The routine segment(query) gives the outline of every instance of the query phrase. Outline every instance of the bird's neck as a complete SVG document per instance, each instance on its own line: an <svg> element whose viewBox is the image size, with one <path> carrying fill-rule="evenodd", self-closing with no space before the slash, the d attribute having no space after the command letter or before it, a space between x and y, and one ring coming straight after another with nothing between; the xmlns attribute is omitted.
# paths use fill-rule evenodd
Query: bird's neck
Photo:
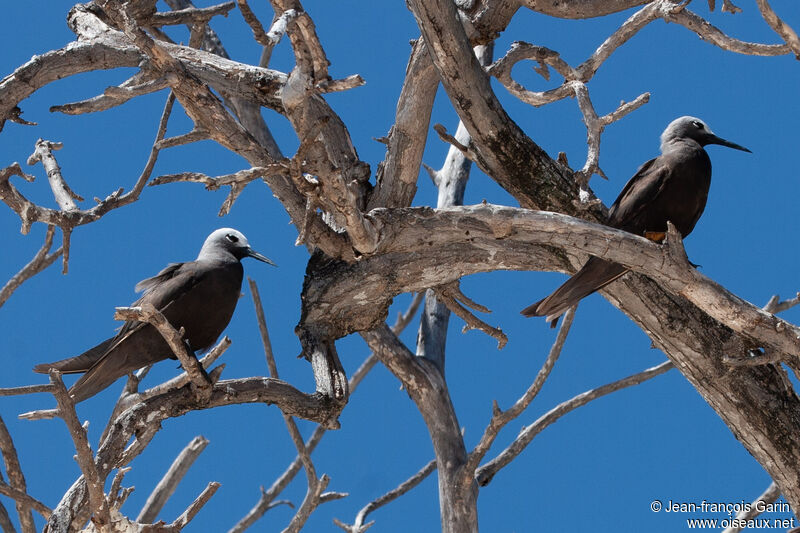
<svg viewBox="0 0 800 533"><path fill-rule="evenodd" d="M663 140L660 147L662 155L673 151L690 149L699 150L703 149L701 145L695 140L683 137L678 138L671 138Z"/></svg>
<svg viewBox="0 0 800 533"><path fill-rule="evenodd" d="M238 259L229 252L224 250L201 250L201 251L196 260L197 262L210 263L231 263L238 262Z"/></svg>

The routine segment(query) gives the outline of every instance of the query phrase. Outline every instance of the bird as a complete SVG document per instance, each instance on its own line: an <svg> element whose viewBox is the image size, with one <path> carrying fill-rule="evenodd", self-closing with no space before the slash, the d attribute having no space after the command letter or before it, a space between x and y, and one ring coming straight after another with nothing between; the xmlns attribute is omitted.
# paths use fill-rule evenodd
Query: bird
<svg viewBox="0 0 800 533"><path fill-rule="evenodd" d="M684 238L691 233L705 208L711 180L711 160L703 147L714 144L750 153L747 148L718 137L701 119L690 116L681 116L669 124L660 137L661 155L644 163L627 183L609 210L607 225L660 242L665 238L669 220ZM625 274L629 269L617 263L591 256L581 269L550 295L522 310L521 314L527 317L545 316L554 328L559 316L583 298L607 285Z"/></svg>
<svg viewBox="0 0 800 533"><path fill-rule="evenodd" d="M170 264L156 275L141 281L135 286L136 292L143 292L142 297L131 305L151 304L160 311L175 329L184 328L184 340L191 352L204 351L211 347L230 321L240 295L243 271L240 260L249 257L276 266L271 260L252 249L244 235L233 228L219 228L206 238L195 261ZM175 356L159 332L151 325L145 322L130 320L125 322L116 335L77 356L50 363L36 365L33 370L39 373L48 373L52 368L66 374L84 373L68 391L75 403L89 398L109 386L119 378L137 369Z"/></svg>

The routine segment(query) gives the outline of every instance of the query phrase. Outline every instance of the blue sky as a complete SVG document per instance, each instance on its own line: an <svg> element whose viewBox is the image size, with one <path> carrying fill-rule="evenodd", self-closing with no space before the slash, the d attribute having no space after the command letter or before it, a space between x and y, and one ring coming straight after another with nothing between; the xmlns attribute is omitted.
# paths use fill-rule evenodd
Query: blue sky
<svg viewBox="0 0 800 533"><path fill-rule="evenodd" d="M740 56L716 48L679 25L655 21L613 54L588 86L599 115L649 90L650 102L604 132L600 164L610 180L592 179L595 193L609 205L639 165L658 153L658 136L669 121L684 114L701 116L718 135L752 149L753 155L712 146L713 180L706 212L685 244L690 257L706 274L749 301L762 306L774 292L790 298L798 289L796 126L800 121L800 69L794 57L762 58ZM694 515L651 512L651 500L749 502L767 486L770 479L687 381L675 369L645 384L613 394L568 415L538 436L522 455L479 492L479 521L484 531L586 531L682 531L687 518L728 518L725 514ZM195 183L146 188L140 200L74 232L68 276L55 266L25 283L0 310L2 388L47 381L30 370L34 364L77 354L114 333L113 308L134 301L134 284L171 262L194 259L207 233L227 225L245 232L253 247L277 262L279 269L246 260L245 272L259 283L281 377L303 390L313 390L313 376L294 334L307 251L294 245L296 232L282 207L262 182L251 184L225 219L216 216L227 191L210 192ZM223 485L186 531L226 531L257 502L260 486L269 486L296 455L277 408L258 405L223 408L167 421L148 449L133 462L125 484L137 487L122 511L135 517L153 487L177 454L196 434L211 440L160 517L171 522L212 479ZM119 187L131 188L145 163L167 93L163 90L103 113L73 117L49 113L49 106L90 97L132 75L131 69L81 75L49 85L22 103L23 117L40 125L32 128L8 123L0 136L0 166L27 159L37 138L65 142L56 156L70 186L86 198L103 197ZM523 319L517 311L553 290L565 277L558 273L498 272L463 279L463 292L494 311L482 318L503 328L511 340L501 352L482 332L461 333L461 319L450 319L447 380L468 447L474 446L490 416L492 399L507 408L530 385L556 334L541 320ZM413 403L388 371L379 365L356 392L341 417L342 429L328 434L313 456L318 472L331 475L329 490L349 492L348 498L321 506L308 523L308 531L331 531L333 516L350 523L361 506L398 485L434 456L426 429ZM325 97L347 125L359 154L375 170L386 148L375 140L390 129L410 47L419 32L404 2L324 1L306 1L336 78L358 73L368 82L363 87ZM664 361L643 332L598 294L582 302L560 361L530 409L504 431L487 457L491 458L513 439L519 428L574 395ZM0 412L14 437L31 494L53 507L78 474L71 441L62 421L17 421L18 413L54 405L46 394L0 400ZM0 36L0 77L39 53L64 46L74 38L64 23L70 2L31 1L3 6L9 23ZM515 39L556 49L572 65L582 62L631 12L590 21L561 21L522 10L498 40L494 55L501 56ZM517 102L496 82L493 87L515 121L554 158L562 150L577 169L585 158L585 131L574 99L535 109ZM371 515L377 532L438 529L439 515L435 474L408 495ZM251 296L246 291L226 332L234 342L224 357L226 378L266 374ZM245 168L243 160L208 141L163 151L154 175L190 170L217 175ZM45 228L37 224L28 236L20 236L18 216L0 205L0 279L2 283L23 266L41 245ZM741 2L744 14L709 13L704 1L689 6L734 37L771 43L779 42L749 3ZM212 22L233 59L257 64L260 51L237 10ZM80 420L89 420L93 446L122 387L121 382L79 406ZM464 202L517 203L481 172L473 171ZM33 185L12 177L23 193L46 206L54 205L41 165L25 169L38 177ZM351 374L369 352L358 336L337 342L344 368ZM264 115L285 154L292 154L298 142L285 119L266 110ZM269 512L252 530L271 531L283 529L294 512L284 505ZM440 88L432 121L455 131L458 119ZM423 161L438 169L448 147L431 135ZM522 63L514 76L532 89L553 88ZM287 42L279 44L270 67L288 72L293 62ZM414 205L435 205L436 191L424 173ZM191 125L176 105L167 134L186 133ZM305 492L304 474L282 495L299 505ZM162 363L147 378L150 385L175 374L174 364ZM419 322L415 320L401 338L412 347ZM390 321L411 299L402 294L390 310ZM265 2L251 2L263 21L270 19ZM788 23L800 28L800 11L783 13ZM800 309L782 315L798 324ZM188 35L180 28L171 35L186 42ZM299 422L306 437L314 425Z"/></svg>

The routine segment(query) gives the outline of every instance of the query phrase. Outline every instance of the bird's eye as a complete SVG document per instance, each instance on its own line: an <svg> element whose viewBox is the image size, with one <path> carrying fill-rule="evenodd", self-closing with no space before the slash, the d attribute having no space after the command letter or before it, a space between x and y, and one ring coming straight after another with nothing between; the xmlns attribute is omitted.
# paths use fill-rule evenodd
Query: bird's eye
<svg viewBox="0 0 800 533"><path fill-rule="evenodd" d="M694 121L693 124L696 128L700 130L704 129L704 125L702 122L698 121Z"/></svg>
<svg viewBox="0 0 800 533"><path fill-rule="evenodd" d="M227 234L226 237L229 241L233 243L237 243L239 240L240 239L236 236L232 234Z"/></svg>

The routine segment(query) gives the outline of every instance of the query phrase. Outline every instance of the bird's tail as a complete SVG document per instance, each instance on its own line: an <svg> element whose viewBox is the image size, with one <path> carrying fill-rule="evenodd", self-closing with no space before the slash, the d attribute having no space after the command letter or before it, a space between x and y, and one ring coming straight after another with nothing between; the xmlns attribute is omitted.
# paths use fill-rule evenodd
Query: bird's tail
<svg viewBox="0 0 800 533"><path fill-rule="evenodd" d="M48 373L51 369L55 369L65 374L86 372L107 352L115 338L113 337L77 356L50 363L44 363L36 365L33 370L38 373Z"/></svg>
<svg viewBox="0 0 800 533"><path fill-rule="evenodd" d="M528 317L537 316L546 316L552 327L555 327L558 317L571 307L576 304L583 298L605 286L623 275L628 269L619 264L592 256L582 268L549 296L523 309L520 314Z"/></svg>
<svg viewBox="0 0 800 533"><path fill-rule="evenodd" d="M140 366L133 367L128 363L125 357L121 357L114 353L115 357L104 357L94 365L82 376L77 380L69 390L69 392L75 402L80 402L93 396L112 384L119 378L134 370Z"/></svg>

